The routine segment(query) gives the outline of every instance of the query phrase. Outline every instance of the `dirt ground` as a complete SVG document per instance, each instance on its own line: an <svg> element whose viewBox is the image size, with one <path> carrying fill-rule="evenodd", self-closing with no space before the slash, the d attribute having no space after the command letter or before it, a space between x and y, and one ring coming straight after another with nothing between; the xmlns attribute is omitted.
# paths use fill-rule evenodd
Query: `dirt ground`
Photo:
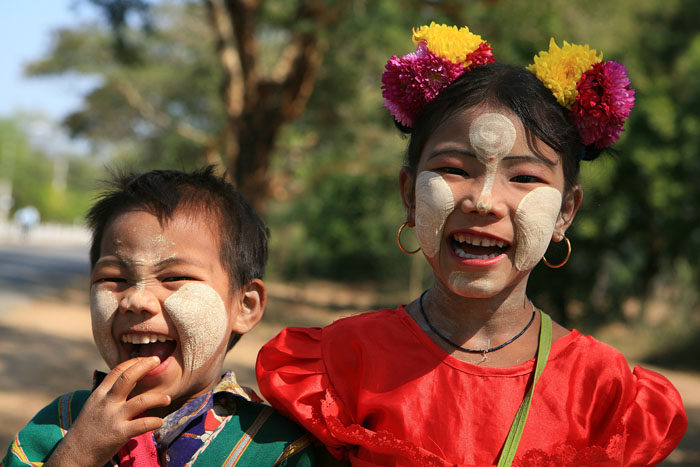
<svg viewBox="0 0 700 467"><path fill-rule="evenodd" d="M0 314L0 450L2 455L17 431L41 408L58 395L74 389L89 388L93 369L106 369L92 341L89 311L84 291L75 287L58 297L46 297ZM272 337L285 325L325 325L340 317L371 308L387 296L380 299L371 292L359 289L339 289L329 284L316 283L306 288L270 284L270 298L265 318L253 331L244 337L226 359L226 368L234 370L242 384L255 388L254 364L257 351L261 345ZM690 421L689 430L681 444L663 465L670 466L700 465L700 375L696 374L657 369L671 380L682 394ZM404 297L388 297L396 303L401 303Z"/></svg>

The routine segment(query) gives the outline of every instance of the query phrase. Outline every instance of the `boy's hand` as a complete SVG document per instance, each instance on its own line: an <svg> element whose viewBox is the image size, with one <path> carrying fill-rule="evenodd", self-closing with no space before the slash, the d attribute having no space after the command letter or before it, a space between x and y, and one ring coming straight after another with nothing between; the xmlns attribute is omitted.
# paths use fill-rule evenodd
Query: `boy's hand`
<svg viewBox="0 0 700 467"><path fill-rule="evenodd" d="M69 466L88 466L93 467L105 465L118 451L131 438L159 428L163 422L159 417L138 417L149 409L167 406L171 401L169 396L161 393L146 393L127 399L137 382L160 363L159 357L140 357L125 361L114 368L94 391L86 402L74 424L70 428L49 459L44 467Z"/></svg>

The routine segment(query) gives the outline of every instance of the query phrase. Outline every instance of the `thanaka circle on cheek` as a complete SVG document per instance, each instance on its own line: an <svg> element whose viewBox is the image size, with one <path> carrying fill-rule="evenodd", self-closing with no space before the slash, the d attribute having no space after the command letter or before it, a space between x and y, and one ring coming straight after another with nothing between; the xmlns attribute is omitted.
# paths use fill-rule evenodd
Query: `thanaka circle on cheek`
<svg viewBox="0 0 700 467"><path fill-rule="evenodd" d="M117 344L112 335L112 325L118 309L118 302L112 291L101 288L99 286L93 285L90 296L90 304L93 338L100 354L110 368L114 368L119 362L119 354Z"/></svg>
<svg viewBox="0 0 700 467"><path fill-rule="evenodd" d="M430 171L423 171L418 176L416 182L416 233L420 247L426 256L431 258L435 256L439 251L443 228L446 220L455 207L454 196L447 182L437 173Z"/></svg>
<svg viewBox="0 0 700 467"><path fill-rule="evenodd" d="M517 243L515 253L515 267L521 271L531 270L538 263L546 251L553 233L559 213L561 209L562 195L557 189L550 187L538 187L526 195L519 204L515 215L516 237Z"/></svg>
<svg viewBox="0 0 700 467"><path fill-rule="evenodd" d="M228 319L226 307L220 295L212 288L205 284L192 282L184 285L164 301L164 307L171 319L177 331L182 352L184 368L193 371L205 364L216 352L228 333Z"/></svg>

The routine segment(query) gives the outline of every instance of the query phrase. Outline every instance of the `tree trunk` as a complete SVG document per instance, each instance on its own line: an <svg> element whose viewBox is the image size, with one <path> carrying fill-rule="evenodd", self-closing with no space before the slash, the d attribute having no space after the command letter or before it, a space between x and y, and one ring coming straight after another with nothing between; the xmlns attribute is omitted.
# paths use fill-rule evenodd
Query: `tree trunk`
<svg viewBox="0 0 700 467"><path fill-rule="evenodd" d="M260 0L204 0L207 8L215 35L217 49L223 72L221 91L227 114L227 123L220 153L231 180L258 211L262 212L269 192L269 166L276 139L282 126L295 118L302 112L313 89L325 46L318 34L338 18L338 7L325 6L323 0L308 0L299 2L294 20L289 27L290 40L269 76L262 76L259 61L255 14L260 5ZM293 25L311 22L315 27L298 30Z"/></svg>

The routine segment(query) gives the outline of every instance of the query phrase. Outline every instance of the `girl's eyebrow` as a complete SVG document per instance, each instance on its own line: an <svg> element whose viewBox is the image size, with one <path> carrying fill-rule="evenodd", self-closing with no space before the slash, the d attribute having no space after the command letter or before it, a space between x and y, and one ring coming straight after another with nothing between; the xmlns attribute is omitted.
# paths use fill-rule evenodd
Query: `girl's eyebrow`
<svg viewBox="0 0 700 467"><path fill-rule="evenodd" d="M427 160L429 160L440 155L447 154L457 154L463 156L476 158L476 155L472 152L467 150L460 147L452 147L448 146L446 147L438 148L434 150L428 155Z"/></svg>
<svg viewBox="0 0 700 467"><path fill-rule="evenodd" d="M554 162L543 156L539 156L531 154L527 154L523 155L512 155L503 157L501 161L517 161L530 162L542 165L549 167L556 166L558 162Z"/></svg>

